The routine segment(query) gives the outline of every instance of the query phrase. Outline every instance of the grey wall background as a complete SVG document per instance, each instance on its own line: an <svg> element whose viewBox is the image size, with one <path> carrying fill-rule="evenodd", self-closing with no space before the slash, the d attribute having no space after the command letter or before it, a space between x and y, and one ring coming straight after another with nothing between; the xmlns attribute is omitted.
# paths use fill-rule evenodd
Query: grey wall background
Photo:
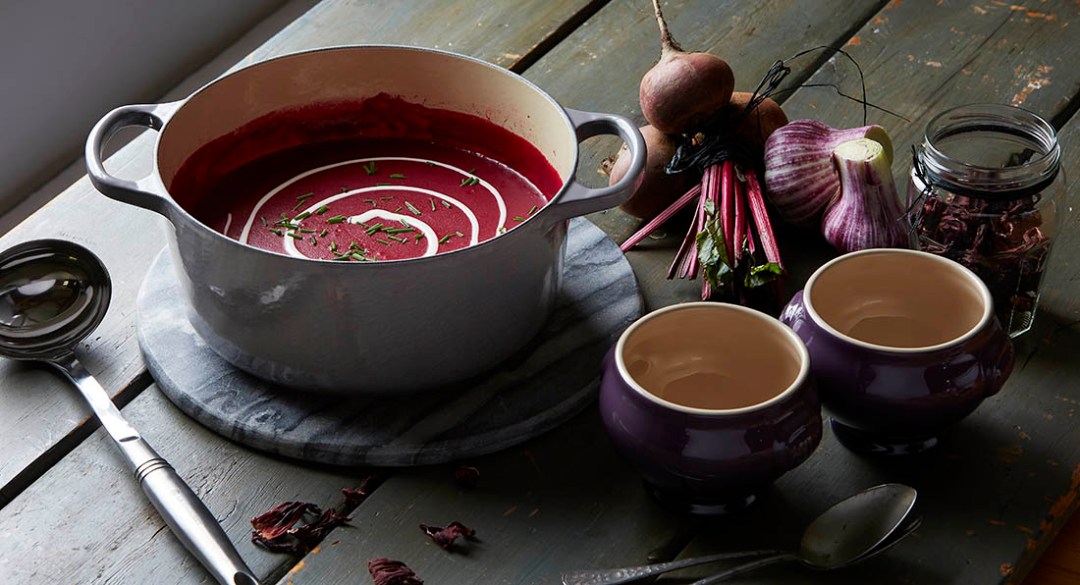
<svg viewBox="0 0 1080 585"><path fill-rule="evenodd" d="M123 104L156 101L168 89L225 48L281 5L286 0L0 0L0 205L0 215L81 155L83 143L91 127L106 111Z"/></svg>

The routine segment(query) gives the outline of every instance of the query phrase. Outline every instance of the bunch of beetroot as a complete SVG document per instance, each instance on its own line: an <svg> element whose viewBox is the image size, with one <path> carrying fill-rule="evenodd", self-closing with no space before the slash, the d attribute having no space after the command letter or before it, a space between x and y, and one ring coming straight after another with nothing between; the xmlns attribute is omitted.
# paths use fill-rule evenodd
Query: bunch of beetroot
<svg viewBox="0 0 1080 585"><path fill-rule="evenodd" d="M641 129L647 145L647 163L640 187L621 209L637 217L651 220L621 246L626 252L672 216L694 204L691 225L668 272L668 278L695 278L702 274L702 299L721 296L745 302L748 291L774 281L784 272L759 179L764 142L773 131L789 122L777 102L754 93L734 91L734 75L726 61L710 53L684 51L671 35L657 0L652 1L661 36L662 50L659 62L643 76L640 86L641 110L649 124ZM623 150L610 170L610 181L615 183L624 175L630 159ZM678 169L679 159L695 158L694 150L709 151L708 157L696 156L696 162Z"/></svg>

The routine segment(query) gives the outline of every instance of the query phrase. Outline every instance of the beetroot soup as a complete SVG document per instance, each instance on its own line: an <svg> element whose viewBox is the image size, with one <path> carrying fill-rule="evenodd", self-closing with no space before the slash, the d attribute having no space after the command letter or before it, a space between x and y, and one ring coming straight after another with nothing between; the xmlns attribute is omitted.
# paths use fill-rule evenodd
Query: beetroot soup
<svg viewBox="0 0 1080 585"><path fill-rule="evenodd" d="M540 152L521 137L476 116L424 107L382 94L354 104L332 104L271 114L201 148L185 162L169 189L179 204L204 224L246 245L296 257L342 261L379 261L424 257L477 244L512 229L542 208L560 189L562 180Z"/></svg>

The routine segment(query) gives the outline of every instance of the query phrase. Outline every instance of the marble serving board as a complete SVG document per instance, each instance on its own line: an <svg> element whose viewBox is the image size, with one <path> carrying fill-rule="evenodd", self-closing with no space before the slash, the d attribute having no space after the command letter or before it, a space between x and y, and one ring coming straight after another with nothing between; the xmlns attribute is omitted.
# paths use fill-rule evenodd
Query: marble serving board
<svg viewBox="0 0 1080 585"><path fill-rule="evenodd" d="M138 296L137 336L149 370L164 394L181 410L219 434L257 449L310 462L355 466L403 466L443 463L495 452L534 437L559 425L595 399L602 358L619 334L642 313L642 301L633 272L617 245L589 221L580 218L570 221L564 267L563 286L549 321L531 343L489 374L463 384L399 398L350 399L317 395L278 386L234 368L210 349L190 325L170 254L163 249L148 272Z"/></svg>

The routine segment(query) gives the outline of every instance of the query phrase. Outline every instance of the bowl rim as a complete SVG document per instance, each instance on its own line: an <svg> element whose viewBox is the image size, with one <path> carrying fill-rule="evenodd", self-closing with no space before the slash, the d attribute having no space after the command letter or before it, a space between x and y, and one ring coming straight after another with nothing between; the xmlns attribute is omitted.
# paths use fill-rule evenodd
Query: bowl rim
<svg viewBox="0 0 1080 585"><path fill-rule="evenodd" d="M872 248L844 254L827 262L814 271L804 286L802 300L808 314L813 322L831 335L853 345L870 350L899 355L912 355L940 351L960 345L971 339L993 319L993 301L988 287L974 272L957 262L942 256L923 251L903 248ZM974 284L983 300L983 313L979 320L963 334L953 339L934 345L911 347L895 347L863 341L836 330L821 317L813 306L811 297L812 289L818 278L833 266L861 256L899 254L919 257L928 261L937 262L967 279Z"/></svg>
<svg viewBox="0 0 1080 585"><path fill-rule="evenodd" d="M629 326L619 337L615 346L615 363L621 379L639 395L664 408L688 414L718 417L722 417L745 414L763 410L789 398L808 382L810 367L810 356L803 340L788 326L762 312L739 305L720 302L697 301L670 305L644 315ZM647 391L629 374L623 359L623 352L626 341L637 328L650 321L672 312L702 308L712 310L741 312L755 318L782 333L796 350L800 359L800 369L796 377L787 388L765 401L745 407L725 409L711 409L687 406L666 400Z"/></svg>

